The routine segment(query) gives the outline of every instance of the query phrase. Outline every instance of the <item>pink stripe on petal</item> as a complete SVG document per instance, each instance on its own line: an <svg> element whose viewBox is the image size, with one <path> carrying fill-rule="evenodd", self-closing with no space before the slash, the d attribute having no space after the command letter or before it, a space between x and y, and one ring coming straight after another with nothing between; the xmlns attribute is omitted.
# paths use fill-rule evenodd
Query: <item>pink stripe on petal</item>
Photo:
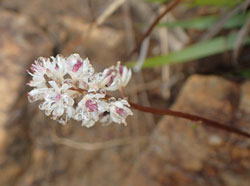
<svg viewBox="0 0 250 186"><path fill-rule="evenodd" d="M91 100L87 100L85 104L85 105L88 109L89 113L90 112L98 111L98 107L97 103Z"/></svg>
<svg viewBox="0 0 250 186"><path fill-rule="evenodd" d="M121 116L125 116L126 114L125 110L121 108L116 107L116 112Z"/></svg>
<svg viewBox="0 0 250 186"><path fill-rule="evenodd" d="M37 68L36 65L32 64L30 68L31 71L34 72L38 69Z"/></svg>
<svg viewBox="0 0 250 186"><path fill-rule="evenodd" d="M72 70L73 72L77 72L83 64L83 62L79 60L78 60L75 65L74 65Z"/></svg>
<svg viewBox="0 0 250 186"><path fill-rule="evenodd" d="M107 84L107 86L109 86L113 83L115 76L113 75L111 75L109 80Z"/></svg>
<svg viewBox="0 0 250 186"><path fill-rule="evenodd" d="M123 66L121 65L119 65L119 73L122 74L123 72Z"/></svg>
<svg viewBox="0 0 250 186"><path fill-rule="evenodd" d="M55 98L55 101L59 101L61 98L61 94L57 94Z"/></svg>

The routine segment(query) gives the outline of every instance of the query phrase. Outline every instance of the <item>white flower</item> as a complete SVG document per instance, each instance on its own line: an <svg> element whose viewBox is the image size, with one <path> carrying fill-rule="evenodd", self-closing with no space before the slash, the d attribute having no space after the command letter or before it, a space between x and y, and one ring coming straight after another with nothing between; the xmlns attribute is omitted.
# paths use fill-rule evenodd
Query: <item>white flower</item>
<svg viewBox="0 0 250 186"><path fill-rule="evenodd" d="M108 102L109 102L108 110L100 115L100 122L107 124L114 122L119 124L122 123L126 124L126 119L129 115L133 115L133 114L129 107L130 107L129 103L124 99L120 99L116 100L115 98L110 98Z"/></svg>
<svg viewBox="0 0 250 186"><path fill-rule="evenodd" d="M32 80L28 83L29 86L34 87L41 87L41 88L46 86L46 81L44 75L45 75L47 70L45 66L44 65L44 58L38 58L38 60L36 60L34 64L31 65L30 70L31 71L26 71L32 76Z"/></svg>
<svg viewBox="0 0 250 186"><path fill-rule="evenodd" d="M111 102L109 108L110 108L109 113L110 111L110 119L114 122L118 123L122 123L126 124L126 120L127 116L132 115L133 115L133 114L129 107L130 107L129 103L124 99L120 99L122 100L116 100L118 101Z"/></svg>
<svg viewBox="0 0 250 186"><path fill-rule="evenodd" d="M96 73L91 77L89 78L88 87L88 92L98 92L98 91L102 92L103 89L101 89L105 86L105 82L103 80L103 73L99 72L101 73Z"/></svg>
<svg viewBox="0 0 250 186"><path fill-rule="evenodd" d="M47 88L37 88L32 90L26 95L28 96L28 100L31 102L34 102L39 100L43 100L45 96L49 89Z"/></svg>
<svg viewBox="0 0 250 186"><path fill-rule="evenodd" d="M126 67L121 65L120 62L118 62L116 68L119 73L121 80L120 88L121 87L126 87L131 78L132 74L132 73L131 69L129 69Z"/></svg>
<svg viewBox="0 0 250 186"><path fill-rule="evenodd" d="M78 54L71 54L67 59L67 67L68 73L71 77L73 81L77 81L79 84L79 88L87 88L87 83L94 73L94 70L87 57L84 61Z"/></svg>
<svg viewBox="0 0 250 186"><path fill-rule="evenodd" d="M121 65L119 61L116 66L111 66L111 67L104 70L103 72L102 85L105 90L111 91L115 91L120 89L121 88L126 86L131 78L132 74L131 70L126 67Z"/></svg>
<svg viewBox="0 0 250 186"><path fill-rule="evenodd" d="M57 85L55 81L50 81L48 82L51 86L51 88L49 88L44 98L44 102L39 105L39 107L40 109L45 111L45 114L49 116L51 115L52 119L57 120L58 118L60 122L63 123L67 122L68 120L69 119L73 117L74 111L73 107L74 101L70 95L68 93L67 95L67 90L71 87L67 84L64 84L60 87ZM64 117L63 115L64 113Z"/></svg>
<svg viewBox="0 0 250 186"><path fill-rule="evenodd" d="M40 102L39 107L47 115L61 123L66 123L70 118L81 122L83 126L90 127L99 121L106 122L126 123L127 116L132 115L128 102L123 99L109 98L111 97L106 95L107 91L114 91L126 86L131 78L131 71L127 67L121 66L119 61L117 65L106 69L103 72L95 73L94 69L87 58L83 60L78 54L73 54L66 58L59 55L55 57L46 58L40 57L31 65L31 69L27 72L32 76L32 80L27 84L33 88L28 94L28 98L30 102L38 101Z"/></svg>
<svg viewBox="0 0 250 186"><path fill-rule="evenodd" d="M107 110L107 103L101 99L105 98L105 94L88 94L83 97L83 98L78 104L77 108L76 109L75 119L79 121L82 121L82 126L90 127L94 125L99 119L99 115Z"/></svg>
<svg viewBox="0 0 250 186"><path fill-rule="evenodd" d="M47 73L48 77L52 78L50 79L55 79L55 78L59 81L63 81L64 79L64 77L67 73L66 64L66 60L60 55L55 56L57 57L51 57L50 60L48 60L45 66L46 68L47 66Z"/></svg>

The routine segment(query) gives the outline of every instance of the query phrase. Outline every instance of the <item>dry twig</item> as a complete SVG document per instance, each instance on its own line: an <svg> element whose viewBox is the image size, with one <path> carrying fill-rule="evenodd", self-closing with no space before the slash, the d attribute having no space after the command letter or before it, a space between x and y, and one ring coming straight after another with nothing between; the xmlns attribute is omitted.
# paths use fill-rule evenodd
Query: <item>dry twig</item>
<svg viewBox="0 0 250 186"><path fill-rule="evenodd" d="M250 138L250 133L248 133L239 129L229 126L226 125L213 120L208 119L197 115L172 110L168 109L160 109L144 106L139 105L135 103L129 102L132 108L145 112L158 115L164 115L175 116L175 117L187 119L191 121L195 121L198 124L203 124L210 127L221 130L231 133L236 134L243 137Z"/></svg>
<svg viewBox="0 0 250 186"><path fill-rule="evenodd" d="M250 19L249 17L245 24L240 30L237 35L237 38L235 44L233 53L233 57L235 62L236 63L241 47L244 42L244 40L248 34L250 29Z"/></svg>
<svg viewBox="0 0 250 186"><path fill-rule="evenodd" d="M96 21L89 25L89 26L86 30L85 36L83 36L80 34L73 39L71 43L68 47L63 50L68 51L70 52L75 50L73 49L77 48L76 47L81 45L89 36L92 32L92 30L104 23L106 19L114 13L126 0L114 0L104 11L97 19Z"/></svg>
<svg viewBox="0 0 250 186"><path fill-rule="evenodd" d="M129 53L128 58L130 58L134 53L138 51L142 43L145 39L146 38L149 36L155 27L163 17L175 7L178 5L181 0L174 0L170 2L171 3L166 4L166 7L162 13L160 13L149 27L143 35L133 50Z"/></svg>
<svg viewBox="0 0 250 186"><path fill-rule="evenodd" d="M115 0L107 7L109 8L106 8L104 12L99 16L94 24L97 26L101 25L101 23L102 25L104 21L118 9L126 0Z"/></svg>
<svg viewBox="0 0 250 186"><path fill-rule="evenodd" d="M145 38L145 39L142 44L139 56L137 62L133 68L133 69L135 72L139 72L141 69L144 63L145 59L147 56L149 46L149 42L150 38L149 37Z"/></svg>
<svg viewBox="0 0 250 186"><path fill-rule="evenodd" d="M91 143L87 142L77 142L66 138L62 138L57 136L52 136L52 141L56 143L57 144L65 145L66 146L80 150L86 150L91 151L96 150L100 150L117 147L119 146L130 145L136 143L143 143L147 142L148 138L149 137L144 136L138 137L130 137L119 139L110 140L103 142L95 142Z"/></svg>

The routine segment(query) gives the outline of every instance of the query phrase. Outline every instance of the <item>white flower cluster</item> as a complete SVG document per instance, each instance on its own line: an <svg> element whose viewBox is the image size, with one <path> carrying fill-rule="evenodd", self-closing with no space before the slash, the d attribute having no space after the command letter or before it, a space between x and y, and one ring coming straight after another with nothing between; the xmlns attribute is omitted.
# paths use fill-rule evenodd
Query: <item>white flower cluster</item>
<svg viewBox="0 0 250 186"><path fill-rule="evenodd" d="M46 115L59 122L65 124L70 118L81 122L83 126L90 127L94 125L98 121L105 123L109 123L113 122L126 124L126 117L132 114L129 103L124 99L117 99L113 97L107 96L107 91L116 91L127 85L131 77L131 70L119 64L106 69L103 72L95 73L94 69L88 59L83 60L78 54L73 54L66 58L58 55L56 57L46 58L41 57L37 59L28 72L32 76L32 80L27 84L33 88L28 94L28 98L30 102L40 101L39 108L44 111Z"/></svg>

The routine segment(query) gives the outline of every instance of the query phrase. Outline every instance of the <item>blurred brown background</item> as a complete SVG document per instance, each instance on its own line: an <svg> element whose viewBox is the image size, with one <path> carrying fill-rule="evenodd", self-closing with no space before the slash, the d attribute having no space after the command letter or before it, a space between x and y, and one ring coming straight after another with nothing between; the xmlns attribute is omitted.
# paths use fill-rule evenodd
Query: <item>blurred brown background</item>
<svg viewBox="0 0 250 186"><path fill-rule="evenodd" d="M60 53L66 56L74 52L78 53L83 57L88 57L98 70L115 63L119 60L132 60L126 58L138 39L161 9L161 5L139 0L122 1L104 0L4 0L0 2L0 186L106 186L163 186L167 185L182 186L186 185L199 186L209 185L222 186L250 186L250 140L198 125L186 120L170 117L161 117L135 111L134 116L129 119L128 126L112 124L108 126L97 125L91 129L82 128L78 122L63 126L45 117L38 109L36 104L28 104L26 96L28 89L25 85L29 79L26 70L35 59L40 56L50 56ZM246 130L250 131L250 81L226 78L219 75L221 71L234 68L227 53L186 64L148 69L134 74L133 79L126 91L130 99L143 105L149 105L160 108L170 107L174 109L204 116ZM149 55L157 55L181 48L190 42L190 36L197 33L188 33L181 30L171 30L167 32L162 28L156 28L150 39ZM172 19L172 15L181 16L187 16L204 11L203 9L191 9L180 6L164 19ZM249 58L245 59L243 66L249 64ZM114 11L108 11L113 5ZM250 53L247 47L245 53Z"/></svg>

